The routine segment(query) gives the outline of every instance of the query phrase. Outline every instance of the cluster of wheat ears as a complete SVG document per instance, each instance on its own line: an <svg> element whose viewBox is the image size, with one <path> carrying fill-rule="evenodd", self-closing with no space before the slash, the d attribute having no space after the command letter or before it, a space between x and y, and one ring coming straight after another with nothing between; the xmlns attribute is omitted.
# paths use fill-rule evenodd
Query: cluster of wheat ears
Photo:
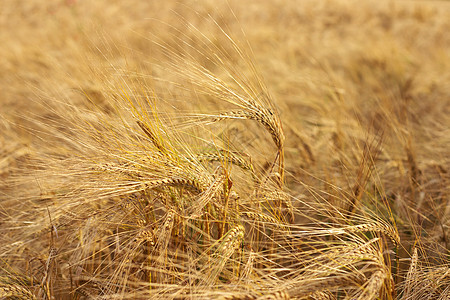
<svg viewBox="0 0 450 300"><path fill-rule="evenodd" d="M91 71L103 85L100 93L81 87L69 92L77 98L38 95L34 103L44 114L20 116L20 121L5 118L0 124L5 133L1 139L0 174L4 183L0 199L0 299L242 299L448 299L450 295L450 271L447 254L430 255L419 239L420 233L399 233L396 214L379 185L368 188L369 178L382 175L376 170L376 161L383 152L383 133L368 133L360 152L354 180L348 189L333 184L341 181L310 176L319 184L314 188L306 178L297 178L286 166L286 145L291 135L302 141L302 134L292 127L286 135L277 104L259 76L248 45L238 43L214 18L212 24L229 48L188 24L192 36L174 30L172 45L156 38L152 41L155 52L166 58L164 62L152 62L152 67L124 69L113 64ZM411 179L416 180L418 175L413 153L406 147ZM11 142L20 134L32 136L37 146ZM300 147L311 156L316 155L303 141ZM407 250L400 237L409 241ZM92 47L106 57L109 53Z"/></svg>

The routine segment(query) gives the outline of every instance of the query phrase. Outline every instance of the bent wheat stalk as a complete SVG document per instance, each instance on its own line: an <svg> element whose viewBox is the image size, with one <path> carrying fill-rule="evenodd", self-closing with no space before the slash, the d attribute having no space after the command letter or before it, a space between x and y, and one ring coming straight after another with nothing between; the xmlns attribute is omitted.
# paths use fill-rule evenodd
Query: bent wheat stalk
<svg viewBox="0 0 450 300"><path fill-rule="evenodd" d="M392 226L379 222L375 222L373 223L356 225L343 228L341 230L345 232L367 232L369 231L378 232L387 236L393 242L396 247L400 244L400 238L398 234ZM340 229L331 229L330 231L334 233L335 231L336 233L340 231Z"/></svg>
<svg viewBox="0 0 450 300"><path fill-rule="evenodd" d="M280 174L281 180L281 186L284 180L284 135L281 123L278 117L272 110L267 108L263 108L259 105L252 101L247 110L232 111L230 112L222 113L216 116L213 116L208 118L210 122L216 122L229 119L247 119L256 121L263 125L267 129L271 136L278 150L277 153L277 158L279 162L279 166L278 170Z"/></svg>

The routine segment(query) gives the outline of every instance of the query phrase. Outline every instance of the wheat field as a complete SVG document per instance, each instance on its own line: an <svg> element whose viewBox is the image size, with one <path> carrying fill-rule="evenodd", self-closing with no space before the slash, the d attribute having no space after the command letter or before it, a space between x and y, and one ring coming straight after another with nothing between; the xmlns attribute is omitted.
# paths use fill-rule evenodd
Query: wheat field
<svg viewBox="0 0 450 300"><path fill-rule="evenodd" d="M2 0L0 10L0 299L220 299L224 300L315 299L450 299L450 1L334 0L158 1Z"/></svg>

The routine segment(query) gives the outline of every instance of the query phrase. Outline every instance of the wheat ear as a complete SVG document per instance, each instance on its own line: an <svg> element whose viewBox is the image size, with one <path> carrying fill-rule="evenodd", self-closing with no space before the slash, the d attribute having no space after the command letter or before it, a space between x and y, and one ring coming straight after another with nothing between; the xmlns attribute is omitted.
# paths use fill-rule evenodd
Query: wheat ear
<svg viewBox="0 0 450 300"><path fill-rule="evenodd" d="M267 224L275 226L283 230L288 230L288 227L279 220L278 219L263 213L251 212L242 212L243 215L252 220L258 221L259 222L263 222Z"/></svg>
<svg viewBox="0 0 450 300"><path fill-rule="evenodd" d="M332 300L336 299L330 292L324 291L318 291L313 293L308 297L312 300Z"/></svg>
<svg viewBox="0 0 450 300"><path fill-rule="evenodd" d="M260 296L253 294L241 294L222 296L217 299L222 300L288 300L292 298L289 295L286 291L279 291L275 292L271 292L265 293L266 294Z"/></svg>
<svg viewBox="0 0 450 300"><path fill-rule="evenodd" d="M288 288L287 290L290 296L294 298L300 298L312 295L324 290L329 290L346 286L352 286L356 283L361 284L362 280L361 276L357 274L349 274L342 276L327 276L318 278L306 279L302 280L295 286Z"/></svg>
<svg viewBox="0 0 450 300"><path fill-rule="evenodd" d="M193 178L170 177L166 178L146 181L143 182L143 188L144 190L149 189L153 189L162 186L184 187L189 189L197 193L203 192L206 189L203 183Z"/></svg>
<svg viewBox="0 0 450 300"><path fill-rule="evenodd" d="M386 272L383 268L382 270L378 270L372 274L365 287L364 286L362 287L363 291L358 298L359 300L370 299L375 299L375 297L379 294L384 282L384 280L386 277Z"/></svg>
<svg viewBox="0 0 450 300"><path fill-rule="evenodd" d="M50 292L49 280L50 270L52 263L54 260L57 254L57 249L52 247L49 254L48 258L46 262L43 279L42 280L41 285L42 291L41 289L40 295L43 291L43 297L46 298L51 299Z"/></svg>
<svg viewBox="0 0 450 300"><path fill-rule="evenodd" d="M188 211L189 218L196 218L201 215L201 211L218 193L223 184L225 179L225 175L223 169L219 166L215 172L215 179L209 187L203 192L193 201L192 205Z"/></svg>
<svg viewBox="0 0 450 300"><path fill-rule="evenodd" d="M278 292L270 293L257 297L256 300L287 300L292 299L287 291L276 291Z"/></svg>
<svg viewBox="0 0 450 300"><path fill-rule="evenodd" d="M272 110L258 106L252 101L253 105L247 110L241 110L222 113L217 116L210 117L210 122L216 122L229 119L248 119L256 121L263 125L267 129L271 135L273 141L278 149L279 171L282 181L284 180L284 135L280 120L276 114Z"/></svg>
<svg viewBox="0 0 450 300"><path fill-rule="evenodd" d="M360 232L369 231L378 232L384 234L389 237L392 242L397 246L400 244L400 238L398 234L393 228L393 227L383 223L377 222L375 223L363 224L352 226L346 227L345 230L349 232Z"/></svg>
<svg viewBox="0 0 450 300"><path fill-rule="evenodd" d="M225 150L220 150L216 153L217 152L207 152L198 154L192 159L190 160L204 161L208 161L212 162L217 161L228 161L237 166L245 170L253 171L254 169L251 160L247 161L242 157L233 152Z"/></svg>
<svg viewBox="0 0 450 300"><path fill-rule="evenodd" d="M362 232L369 232L367 231L377 232L381 233L387 236L397 247L400 243L400 238L398 234L392 226L379 222L375 222L373 223L361 224L357 225L349 226L342 228L337 228L327 229L326 232L333 234L355 233Z"/></svg>
<svg viewBox="0 0 450 300"><path fill-rule="evenodd" d="M214 264L212 271L210 275L206 280L207 285L210 285L214 283L216 279L222 271L226 263L233 254L242 241L244 236L245 228L241 225L237 225L227 232L227 233L222 239L221 243L218 245L217 249L213 255L212 263Z"/></svg>
<svg viewBox="0 0 450 300"><path fill-rule="evenodd" d="M257 296L252 294L232 294L234 295L230 295L222 296L218 297L217 300L256 300L257 298Z"/></svg>
<svg viewBox="0 0 450 300"><path fill-rule="evenodd" d="M0 299L24 299L22 300L36 299L36 297L26 288L20 285L14 284L2 284L0 281Z"/></svg>
<svg viewBox="0 0 450 300"><path fill-rule="evenodd" d="M417 280L417 271L418 257L418 253L417 248L414 248L413 253L410 264L405 281L404 296L407 300L412 290L413 286L412 286Z"/></svg>
<svg viewBox="0 0 450 300"><path fill-rule="evenodd" d="M145 133L152 143L160 152L165 153L167 152L165 147L163 146L161 142L148 126L144 123L143 122L138 120L137 123L144 133Z"/></svg>

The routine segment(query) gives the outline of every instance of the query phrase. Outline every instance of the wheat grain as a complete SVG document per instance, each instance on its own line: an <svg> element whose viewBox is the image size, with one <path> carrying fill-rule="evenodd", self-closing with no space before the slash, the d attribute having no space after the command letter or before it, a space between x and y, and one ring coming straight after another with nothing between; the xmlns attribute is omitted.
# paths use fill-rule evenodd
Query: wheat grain
<svg viewBox="0 0 450 300"><path fill-rule="evenodd" d="M47 259L41 284L41 290L39 294L42 297L46 298L51 299L51 294L50 287L49 278L51 267L52 264L57 254L57 249L52 247L50 250L49 255Z"/></svg>
<svg viewBox="0 0 450 300"><path fill-rule="evenodd" d="M139 244L143 243L144 242L148 242L151 246L155 246L156 242L155 239L155 235L153 231L151 230L143 230L141 231L140 231L136 238L136 242Z"/></svg>
<svg viewBox="0 0 450 300"><path fill-rule="evenodd" d="M26 300L33 299L37 299L28 289L22 286L18 285L11 284L7 285L0 282L0 299L21 299Z"/></svg>
<svg viewBox="0 0 450 300"><path fill-rule="evenodd" d="M246 212L242 212L242 214L252 220L255 220L261 222L265 222L265 224L270 225L274 225L272 226L278 227L283 230L288 230L288 227L279 220L278 219L263 213L253 212L248 211Z"/></svg>
<svg viewBox="0 0 450 300"><path fill-rule="evenodd" d="M309 297L313 300L332 300L336 299L331 293L324 291L319 291L312 293Z"/></svg>
<svg viewBox="0 0 450 300"><path fill-rule="evenodd" d="M413 251L413 255L412 255L410 264L405 281L404 294L404 296L407 300L409 296L410 297L413 287L417 282L417 276L418 252L416 246Z"/></svg>
<svg viewBox="0 0 450 300"><path fill-rule="evenodd" d="M247 293L248 294L237 294L222 296L218 297L218 300L256 300L257 298L257 296L256 295L252 295Z"/></svg>
<svg viewBox="0 0 450 300"><path fill-rule="evenodd" d="M229 259L233 254L242 241L244 234L245 230L242 225L236 225L231 229L227 232L218 245L216 250L212 256L212 264L210 272L208 276L205 281L208 286L214 283L219 275L222 271L225 265Z"/></svg>
<svg viewBox="0 0 450 300"><path fill-rule="evenodd" d="M218 167L215 172L215 179L207 189L196 197L188 210L187 214L188 214L190 218L197 218L200 214L201 210L219 193L219 189L223 186L225 178L224 170L220 167Z"/></svg>
<svg viewBox="0 0 450 300"><path fill-rule="evenodd" d="M378 232L384 234L390 238L391 240L395 245L396 246L400 245L400 238L398 234L394 229L392 226L379 222L375 222L377 223L363 224L346 227L345 230L350 232L354 232L371 231Z"/></svg>
<svg viewBox="0 0 450 300"><path fill-rule="evenodd" d="M386 277L386 271L381 269L374 272L368 281L367 285L362 287L363 291L359 297L357 298L361 300L368 299L375 299L380 292L381 289L383 285L383 283Z"/></svg>
<svg viewBox="0 0 450 300"><path fill-rule="evenodd" d="M235 165L236 165L245 170L253 171L253 166L250 158L250 161L246 161L243 157L238 155L235 153L225 150L219 150L217 153L213 152L209 152L197 154L190 160L205 161L228 161Z"/></svg>
<svg viewBox="0 0 450 300"><path fill-rule="evenodd" d="M165 153L167 152L165 147L162 145L161 141L157 137L151 130L144 122L138 120L137 123L139 126L148 137L153 144L161 153Z"/></svg>
<svg viewBox="0 0 450 300"><path fill-rule="evenodd" d="M228 119L248 119L256 121L262 124L269 132L278 150L279 168L280 175L282 184L284 177L284 135L280 120L276 114L270 109L262 107L258 105L252 100L248 106L248 110L231 111L231 112L222 113L216 116L209 118L211 122L216 122Z"/></svg>
<svg viewBox="0 0 450 300"><path fill-rule="evenodd" d="M274 118L274 113L269 109L265 109L260 107L256 107L258 108L247 111L243 110L226 112L210 118L210 122L216 122L228 119L247 119L254 120L259 122L268 130L271 135L274 142L278 149L282 149L284 144L284 135L277 119Z"/></svg>
<svg viewBox="0 0 450 300"><path fill-rule="evenodd" d="M288 292L284 291L276 291L278 292L270 293L269 293L265 295L257 297L256 300L287 300L291 299L291 298Z"/></svg>
<svg viewBox="0 0 450 300"><path fill-rule="evenodd" d="M288 293L292 297L299 298L309 296L314 293L318 293L324 290L332 290L338 288L343 288L360 284L364 281L361 275L349 273L350 274L335 276L330 276L318 277L314 278L315 276L311 275L312 279L308 278L311 276L302 276L301 280L297 284L293 284L292 287L287 288Z"/></svg>
<svg viewBox="0 0 450 300"><path fill-rule="evenodd" d="M197 193L202 192L206 190L205 183L193 178L170 177L172 178L167 178L151 180L143 182L143 190L149 189L153 189L158 187L163 186L182 187L187 188Z"/></svg>

